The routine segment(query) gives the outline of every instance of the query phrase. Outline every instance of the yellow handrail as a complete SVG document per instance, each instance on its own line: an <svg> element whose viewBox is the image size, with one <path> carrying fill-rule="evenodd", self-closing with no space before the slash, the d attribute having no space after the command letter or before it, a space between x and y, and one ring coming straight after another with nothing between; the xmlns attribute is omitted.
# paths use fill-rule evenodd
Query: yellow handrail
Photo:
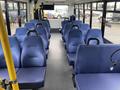
<svg viewBox="0 0 120 90"><path fill-rule="evenodd" d="M8 37L7 30L6 29L4 20L2 12L1 5L0 6L0 37L1 43L3 50L4 54L7 67L9 75L11 81L16 81L17 80L16 76L16 72L14 66L14 64L11 51L10 48ZM19 90L19 88L18 83L13 83L12 85L12 89L15 90Z"/></svg>

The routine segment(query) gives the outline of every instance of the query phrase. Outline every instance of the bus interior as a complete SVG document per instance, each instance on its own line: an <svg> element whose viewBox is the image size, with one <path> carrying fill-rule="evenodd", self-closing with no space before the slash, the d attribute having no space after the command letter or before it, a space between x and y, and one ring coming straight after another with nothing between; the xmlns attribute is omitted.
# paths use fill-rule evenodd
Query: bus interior
<svg viewBox="0 0 120 90"><path fill-rule="evenodd" d="M120 0L0 0L0 90L120 90L120 29Z"/></svg>

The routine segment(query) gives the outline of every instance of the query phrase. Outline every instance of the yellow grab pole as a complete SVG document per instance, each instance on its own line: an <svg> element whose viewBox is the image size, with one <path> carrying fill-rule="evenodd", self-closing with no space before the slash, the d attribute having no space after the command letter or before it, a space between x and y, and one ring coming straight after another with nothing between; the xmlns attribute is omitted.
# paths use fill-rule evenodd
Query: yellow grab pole
<svg viewBox="0 0 120 90"><path fill-rule="evenodd" d="M0 90L4 90L6 89L0 88Z"/></svg>
<svg viewBox="0 0 120 90"><path fill-rule="evenodd" d="M13 82L17 80L16 76L16 72L14 66L14 64L11 51L10 48L8 37L7 32L5 26L5 24L2 13L1 4L0 7L0 38L3 50L5 58L8 71L9 75L11 81ZM15 90L19 90L18 82L16 83L12 83L12 89Z"/></svg>

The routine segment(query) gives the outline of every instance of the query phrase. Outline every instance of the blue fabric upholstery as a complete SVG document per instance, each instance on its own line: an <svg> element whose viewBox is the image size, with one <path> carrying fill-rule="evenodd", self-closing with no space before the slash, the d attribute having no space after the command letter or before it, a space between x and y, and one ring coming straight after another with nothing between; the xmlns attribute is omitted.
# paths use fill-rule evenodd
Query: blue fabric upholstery
<svg viewBox="0 0 120 90"><path fill-rule="evenodd" d="M9 80L9 76L7 68L0 68L0 78ZM16 72L20 69L16 68L15 67L16 71Z"/></svg>
<svg viewBox="0 0 120 90"><path fill-rule="evenodd" d="M71 16L70 17L70 21L75 21L76 19L77 18L73 15Z"/></svg>
<svg viewBox="0 0 120 90"><path fill-rule="evenodd" d="M70 65L74 66L74 65L76 58L76 53L72 54L74 53L70 54L71 53L67 54L67 56L69 64Z"/></svg>
<svg viewBox="0 0 120 90"><path fill-rule="evenodd" d="M120 73L120 63L117 65L116 66L114 70L112 71L111 72L110 68L112 65L111 60L110 62L110 57L113 52L119 49L120 49L120 45L80 45L78 49L77 55L77 59L75 63L75 72L76 74L87 73ZM117 56L113 59L117 59L115 58L119 59L120 57L119 55L115 55Z"/></svg>
<svg viewBox="0 0 120 90"><path fill-rule="evenodd" d="M75 64L75 79L77 90L119 90L120 88L119 81L120 83L120 63L118 63L114 68L112 72L110 69L110 68L112 65L111 59L110 58L111 56L115 51L120 49L120 45L88 45L80 45L78 49L77 56ZM119 56L118 53L114 56L114 60L120 60L120 55ZM120 50L119 53L120 54Z"/></svg>
<svg viewBox="0 0 120 90"><path fill-rule="evenodd" d="M80 24L80 30L82 33L84 40L86 36L90 28L91 27L87 24Z"/></svg>
<svg viewBox="0 0 120 90"><path fill-rule="evenodd" d="M30 20L30 23L34 23L35 25L40 22L39 21L39 20Z"/></svg>
<svg viewBox="0 0 120 90"><path fill-rule="evenodd" d="M68 36L68 41L66 41L67 52L70 53L76 53L77 48L79 44L84 44L84 40L82 36L82 32L78 29L71 29Z"/></svg>
<svg viewBox="0 0 120 90"><path fill-rule="evenodd" d="M41 20L40 23L42 23L46 29L48 33L49 37L50 37L50 29L49 25L45 20Z"/></svg>
<svg viewBox="0 0 120 90"><path fill-rule="evenodd" d="M90 40L89 42L87 41L91 38L95 38L99 40L99 44L103 44L103 41L102 34L101 30L97 29L90 29L87 34L86 39L86 43L88 43L92 45L97 45L97 41L95 40Z"/></svg>
<svg viewBox="0 0 120 90"><path fill-rule="evenodd" d="M85 44L84 40L82 36L82 32L78 29L72 29L72 31L71 29L68 37L68 41L65 43L67 43L66 46L67 51L68 61L70 65L73 65L76 58L76 52L79 45L80 44Z"/></svg>
<svg viewBox="0 0 120 90"><path fill-rule="evenodd" d="M73 25L78 25L80 29L81 21L74 21L72 22L71 22L67 24L65 29L63 35L65 42L68 40L68 36L71 29L72 29Z"/></svg>
<svg viewBox="0 0 120 90"><path fill-rule="evenodd" d="M43 41L45 48L48 49L49 45L49 43L46 30L45 31L44 27L40 26L39 25L36 29L38 33L41 37Z"/></svg>
<svg viewBox="0 0 120 90"><path fill-rule="evenodd" d="M61 25L62 23L62 29L65 25L66 24L71 21L68 20L66 20L62 21Z"/></svg>
<svg viewBox="0 0 120 90"><path fill-rule="evenodd" d="M21 61L22 67L36 67L45 66L46 62L45 61L46 56L45 49L43 45L43 41L42 41L41 37L37 36L27 36L24 41L23 44L22 52L21 57Z"/></svg>
<svg viewBox="0 0 120 90"><path fill-rule="evenodd" d="M63 20L61 24L62 26L61 33L63 34L66 24L70 22L69 20L64 20L64 22Z"/></svg>
<svg viewBox="0 0 120 90"><path fill-rule="evenodd" d="M35 24L31 22L29 22L25 24L25 27L29 30L33 29L34 27L35 29Z"/></svg>
<svg viewBox="0 0 120 90"><path fill-rule="evenodd" d="M75 80L77 88L77 90L119 90L120 88L120 83L119 85L120 81L120 74L118 73L113 74L107 73L109 74L103 73L99 74L95 73L97 74L79 74L75 76Z"/></svg>
<svg viewBox="0 0 120 90"><path fill-rule="evenodd" d="M20 47L18 42L16 38L14 37L9 37L10 47L12 52L12 56L13 58L15 67L18 68L20 67ZM0 45L0 68L6 68L6 64L5 60L4 55L1 44Z"/></svg>
<svg viewBox="0 0 120 90"><path fill-rule="evenodd" d="M20 88L23 89L35 89L40 88L44 86L45 78L45 74L46 68L44 67L32 67L28 68L20 68L20 69L17 74L17 76Z"/></svg>
<svg viewBox="0 0 120 90"><path fill-rule="evenodd" d="M22 43L24 40L26 36L26 34L28 31L28 29L24 27L20 28L17 28L16 31L15 37L16 36L20 44L20 47L22 47Z"/></svg>
<svg viewBox="0 0 120 90"><path fill-rule="evenodd" d="M18 42L16 38L14 37L9 37L10 47L12 52L12 56L14 61L15 69L16 67L16 71L17 73L19 66L20 68L20 47ZM8 79L9 81L9 77L7 68L5 60L4 55L1 44L0 45L0 77L3 79Z"/></svg>

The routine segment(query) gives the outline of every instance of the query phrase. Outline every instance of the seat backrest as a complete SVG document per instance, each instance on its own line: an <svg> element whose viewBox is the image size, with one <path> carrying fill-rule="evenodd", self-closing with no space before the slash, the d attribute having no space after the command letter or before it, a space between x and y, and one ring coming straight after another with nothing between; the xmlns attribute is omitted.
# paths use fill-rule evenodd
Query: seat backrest
<svg viewBox="0 0 120 90"><path fill-rule="evenodd" d="M42 40L41 39L39 36L27 36L24 41L23 44L22 52L21 57L21 61L22 67L37 67L44 66L45 62L44 59L45 61L44 54L45 56L45 52Z"/></svg>
<svg viewBox="0 0 120 90"><path fill-rule="evenodd" d="M94 39L94 38L99 40L99 44L103 44L103 42L102 33L100 29L90 29L87 34L86 39L86 43L89 43L89 45L97 45L97 41L95 40ZM90 40L92 37L93 39L94 40ZM89 39L90 41L88 41Z"/></svg>
<svg viewBox="0 0 120 90"><path fill-rule="evenodd" d="M70 17L70 21L75 21L76 19L77 18L73 15L71 16Z"/></svg>
<svg viewBox="0 0 120 90"><path fill-rule="evenodd" d="M30 20L30 23L34 23L35 25L40 21L38 20L34 19L36 20Z"/></svg>
<svg viewBox="0 0 120 90"><path fill-rule="evenodd" d="M113 71L110 70L110 68L112 65L111 59L110 58L113 53L117 50L119 49L120 49L120 45L116 45L110 44L112 45L80 45L77 52L77 59L74 66L75 66L75 72L76 74L85 73L120 73L120 61L117 62L119 62L115 67ZM119 50L119 54L118 55L114 55L114 60L120 60L120 50Z"/></svg>
<svg viewBox="0 0 120 90"><path fill-rule="evenodd" d="M37 29L36 30L41 37L43 41L45 48L48 48L48 42L49 36L48 38L47 33L44 27L40 26L39 26L35 28Z"/></svg>
<svg viewBox="0 0 120 90"><path fill-rule="evenodd" d="M61 24L62 26L63 29L65 25L66 24L70 21L68 20L64 20L64 22L63 20Z"/></svg>
<svg viewBox="0 0 120 90"><path fill-rule="evenodd" d="M39 22L43 24L43 25L46 29L49 35L50 33L50 28L48 22L44 20L40 20Z"/></svg>
<svg viewBox="0 0 120 90"><path fill-rule="evenodd" d="M86 36L90 28L91 27L87 24L80 24L80 29L82 32L84 40Z"/></svg>
<svg viewBox="0 0 120 90"><path fill-rule="evenodd" d="M26 24L25 22L25 27L29 30L33 29L34 27L35 29L35 23L31 22L27 22Z"/></svg>
<svg viewBox="0 0 120 90"><path fill-rule="evenodd" d="M68 38L67 44L66 44L68 49L67 49L69 53L76 53L77 48L79 44L85 44L84 40L82 36L82 32L78 29L71 29L69 33Z"/></svg>
<svg viewBox="0 0 120 90"><path fill-rule="evenodd" d="M64 30L64 34L63 34L66 42L68 40L68 36L70 31L74 25L76 25L80 27L81 21L72 21L74 22L70 22L67 26L66 24L66 29Z"/></svg>
<svg viewBox="0 0 120 90"><path fill-rule="evenodd" d="M20 67L20 48L19 43L16 38L17 37L10 36L9 39L10 46L12 54L12 55L14 62L15 67L18 68ZM0 45L0 68L6 68L6 64L3 51L1 44Z"/></svg>
<svg viewBox="0 0 120 90"><path fill-rule="evenodd" d="M20 44L20 47L22 47L22 41L23 43L25 36L26 38L26 34L28 31L28 29L24 27L20 28L17 28L16 30L16 34L15 35L18 40Z"/></svg>

